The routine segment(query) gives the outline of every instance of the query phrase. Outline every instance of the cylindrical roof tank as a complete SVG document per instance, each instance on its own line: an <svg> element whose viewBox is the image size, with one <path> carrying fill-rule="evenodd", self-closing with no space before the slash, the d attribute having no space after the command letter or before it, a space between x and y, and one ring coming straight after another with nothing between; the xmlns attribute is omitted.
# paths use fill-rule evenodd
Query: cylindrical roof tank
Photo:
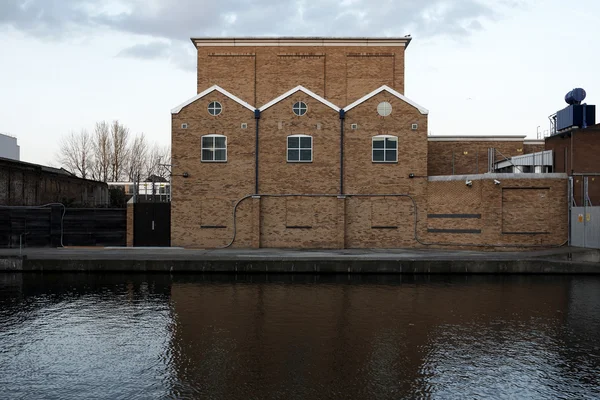
<svg viewBox="0 0 600 400"><path fill-rule="evenodd" d="M579 104L586 98L586 93L584 89L580 88L576 88L567 93L568 94L565 96L565 100L568 104L572 105Z"/></svg>

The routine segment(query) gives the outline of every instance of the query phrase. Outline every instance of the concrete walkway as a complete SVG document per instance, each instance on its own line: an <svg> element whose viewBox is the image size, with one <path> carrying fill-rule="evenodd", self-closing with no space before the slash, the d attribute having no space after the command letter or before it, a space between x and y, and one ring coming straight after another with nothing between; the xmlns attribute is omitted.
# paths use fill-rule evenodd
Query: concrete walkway
<svg viewBox="0 0 600 400"><path fill-rule="evenodd" d="M23 257L19 256L19 249L0 249L0 271L55 271L150 272L178 272L293 273L420 273L426 274L443 273L527 273L535 274L556 273L600 274L600 254L597 250L564 247L560 248L520 252L492 252L425 249L308 250L262 249L189 250L178 248L31 248L23 249Z"/></svg>

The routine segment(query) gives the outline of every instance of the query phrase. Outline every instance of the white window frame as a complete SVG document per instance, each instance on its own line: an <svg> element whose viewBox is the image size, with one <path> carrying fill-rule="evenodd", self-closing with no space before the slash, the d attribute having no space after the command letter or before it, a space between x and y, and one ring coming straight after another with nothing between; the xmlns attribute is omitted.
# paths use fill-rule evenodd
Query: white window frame
<svg viewBox="0 0 600 400"><path fill-rule="evenodd" d="M378 135L372 137L372 149L371 153L372 157L372 163L398 163L398 137L390 135ZM386 139L394 139L396 142L396 155L395 160L386 160L386 150L389 150L385 147ZM375 150L383 151L384 157L384 161L374 160L373 154ZM375 141L380 141L378 140L382 140L384 144L384 148L375 148L374 145Z"/></svg>
<svg viewBox="0 0 600 400"><path fill-rule="evenodd" d="M309 163L313 162L313 137L309 135L301 134L294 135L290 135L286 137L286 159L288 163ZM310 160L300 160L300 154L301 150L307 150L309 149L300 147L301 138L310 138L310 153L311 157ZM299 150L299 160L289 160L289 150ZM292 148L289 147L289 138L299 138L299 147L297 148L294 147Z"/></svg>
<svg viewBox="0 0 600 400"><path fill-rule="evenodd" d="M303 116L307 114L308 110L308 106L305 102L301 101L299 101L294 103L292 108L293 112L296 116ZM303 110L304 108L304 113L300 114L297 113L296 110L300 111ZM302 104L305 107L303 108L302 109ZM298 107L295 106L298 105Z"/></svg>
<svg viewBox="0 0 600 400"><path fill-rule="evenodd" d="M227 138L225 135L215 134L208 134L210 135L205 135L201 137L201 162L209 162L222 163L227 162L228 157L227 144ZM214 160L215 150L225 150L225 160ZM215 142L214 138L218 138L217 137L225 139L225 147L215 147ZM204 150L213 150L213 160L204 160ZM213 138L213 147L209 148L204 148L204 138Z"/></svg>
<svg viewBox="0 0 600 400"><path fill-rule="evenodd" d="M223 107L221 103L217 101L213 101L211 102L210 102L207 108L210 115L213 116L217 116L221 114L223 110ZM220 111L217 113L212 113L214 112L218 111L216 110ZM213 110L213 112L210 111ZM218 104L218 108L217 106Z"/></svg>

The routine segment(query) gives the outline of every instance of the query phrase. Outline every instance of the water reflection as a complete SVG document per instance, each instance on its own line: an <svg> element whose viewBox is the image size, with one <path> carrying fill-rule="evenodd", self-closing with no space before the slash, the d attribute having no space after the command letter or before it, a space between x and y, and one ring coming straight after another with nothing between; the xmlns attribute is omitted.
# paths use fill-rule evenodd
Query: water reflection
<svg viewBox="0 0 600 400"><path fill-rule="evenodd" d="M19 398L132 398L287 399L350 398L594 398L600 396L600 345L600 279L589 277L459 277L345 276L93 275L9 275L0 275L0 397Z"/></svg>

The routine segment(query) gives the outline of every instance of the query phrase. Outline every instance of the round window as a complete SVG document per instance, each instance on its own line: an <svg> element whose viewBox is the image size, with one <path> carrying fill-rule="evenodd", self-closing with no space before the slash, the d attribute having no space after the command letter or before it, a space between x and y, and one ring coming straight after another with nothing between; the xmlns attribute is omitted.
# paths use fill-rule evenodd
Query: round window
<svg viewBox="0 0 600 400"><path fill-rule="evenodd" d="M300 116L304 115L307 111L307 107L306 103L302 102L296 102L293 106L293 111L295 115Z"/></svg>
<svg viewBox="0 0 600 400"><path fill-rule="evenodd" d="M211 102L208 107L208 111L211 115L215 116L219 115L222 111L222 105L218 102Z"/></svg>
<svg viewBox="0 0 600 400"><path fill-rule="evenodd" d="M390 103L388 102L381 102L377 107L377 111L379 115L385 117L390 115L392 111L392 107Z"/></svg>

